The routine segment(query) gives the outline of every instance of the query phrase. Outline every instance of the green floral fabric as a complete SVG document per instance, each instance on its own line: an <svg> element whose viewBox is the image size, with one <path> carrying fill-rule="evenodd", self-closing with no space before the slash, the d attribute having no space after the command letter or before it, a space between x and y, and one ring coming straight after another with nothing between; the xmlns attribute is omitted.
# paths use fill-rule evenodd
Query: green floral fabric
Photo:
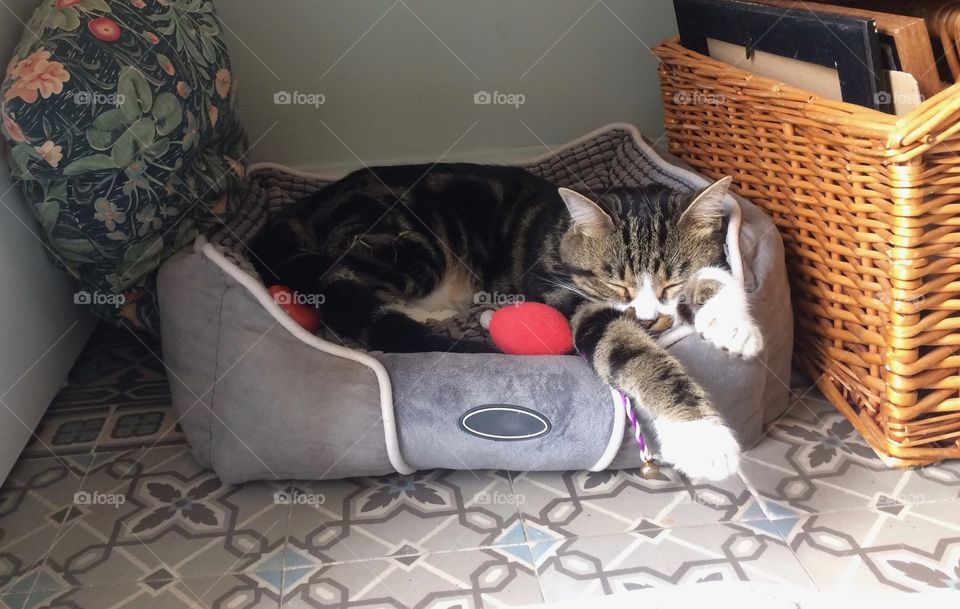
<svg viewBox="0 0 960 609"><path fill-rule="evenodd" d="M235 89L227 51L212 2L205 0L44 0L33 14L9 64L0 91L1 130L8 142L12 175L20 184L38 219L52 259L80 280L79 301L88 303L103 318L157 333L159 317L156 310L155 270L168 255L192 241L199 231L218 225L236 209L232 191L243 176L246 140L235 114Z"/></svg>

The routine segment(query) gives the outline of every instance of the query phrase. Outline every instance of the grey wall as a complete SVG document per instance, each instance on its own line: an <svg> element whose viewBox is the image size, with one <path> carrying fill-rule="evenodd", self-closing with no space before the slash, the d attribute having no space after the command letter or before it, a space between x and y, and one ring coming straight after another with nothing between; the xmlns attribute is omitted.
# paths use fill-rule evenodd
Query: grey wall
<svg viewBox="0 0 960 609"><path fill-rule="evenodd" d="M628 120L656 139L663 131L655 59L646 48L677 32L670 0L483 0L472 1L430 0L229 0L216 4L227 29L241 96L241 113L255 146L249 157L306 167L365 163L435 159L449 150L448 158L503 159L542 151L610 122ZM526 96L522 107L473 104L477 91L516 93ZM280 91L324 94L322 106L274 105L274 94Z"/></svg>
<svg viewBox="0 0 960 609"><path fill-rule="evenodd" d="M61 387L74 360L93 327L93 319L73 302L73 281L49 261L37 236L38 228L16 185L10 182L5 146L0 146L0 286L4 286L0 293L0 482L4 479L51 400ZM0 4L0 64L5 66L23 26L36 0L3 0Z"/></svg>

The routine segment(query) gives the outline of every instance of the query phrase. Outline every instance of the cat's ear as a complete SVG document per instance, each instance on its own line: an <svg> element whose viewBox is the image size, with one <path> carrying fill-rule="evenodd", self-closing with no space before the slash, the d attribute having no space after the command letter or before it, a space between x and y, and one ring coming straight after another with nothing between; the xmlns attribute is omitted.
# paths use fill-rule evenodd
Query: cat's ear
<svg viewBox="0 0 960 609"><path fill-rule="evenodd" d="M681 216L680 222L682 226L689 228L699 227L714 230L720 227L725 213L724 202L732 181L732 177L727 176L712 184L696 195Z"/></svg>
<svg viewBox="0 0 960 609"><path fill-rule="evenodd" d="M613 228L613 223L609 215L598 205L586 197L572 190L565 188L559 188L559 194L566 206L569 213L573 226L587 231L596 230L607 230Z"/></svg>

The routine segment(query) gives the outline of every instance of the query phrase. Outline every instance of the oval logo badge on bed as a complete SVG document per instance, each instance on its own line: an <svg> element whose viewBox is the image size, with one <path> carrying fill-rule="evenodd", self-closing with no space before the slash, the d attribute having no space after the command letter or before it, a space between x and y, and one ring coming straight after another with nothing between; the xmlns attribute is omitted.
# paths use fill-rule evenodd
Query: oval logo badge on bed
<svg viewBox="0 0 960 609"><path fill-rule="evenodd" d="M460 427L469 434L485 439L500 441L528 440L546 435L552 429L549 421L544 415L529 408L507 404L487 404L472 408L463 415L460 420Z"/></svg>

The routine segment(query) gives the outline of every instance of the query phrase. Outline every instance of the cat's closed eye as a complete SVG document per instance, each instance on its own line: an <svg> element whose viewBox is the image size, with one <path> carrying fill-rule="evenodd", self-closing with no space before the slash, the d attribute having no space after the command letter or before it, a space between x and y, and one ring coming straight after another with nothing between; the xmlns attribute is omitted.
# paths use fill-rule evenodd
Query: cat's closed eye
<svg viewBox="0 0 960 609"><path fill-rule="evenodd" d="M635 289L622 281L607 281L606 284L620 297L627 301L631 300L633 298Z"/></svg>
<svg viewBox="0 0 960 609"><path fill-rule="evenodd" d="M660 300L661 302L675 299L681 292L686 282L681 281L668 284L662 289Z"/></svg>

